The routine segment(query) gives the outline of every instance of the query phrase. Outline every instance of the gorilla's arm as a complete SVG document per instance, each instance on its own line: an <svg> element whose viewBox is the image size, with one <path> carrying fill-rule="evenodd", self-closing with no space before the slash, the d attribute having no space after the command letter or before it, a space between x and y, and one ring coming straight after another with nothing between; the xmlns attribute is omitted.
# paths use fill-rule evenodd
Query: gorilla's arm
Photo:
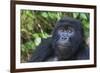
<svg viewBox="0 0 100 73"><path fill-rule="evenodd" d="M33 54L30 60L28 61L31 62L41 62L46 60L47 58L53 54L53 50L51 46L51 38L46 38L48 39L42 39L42 42L40 44L33 53Z"/></svg>

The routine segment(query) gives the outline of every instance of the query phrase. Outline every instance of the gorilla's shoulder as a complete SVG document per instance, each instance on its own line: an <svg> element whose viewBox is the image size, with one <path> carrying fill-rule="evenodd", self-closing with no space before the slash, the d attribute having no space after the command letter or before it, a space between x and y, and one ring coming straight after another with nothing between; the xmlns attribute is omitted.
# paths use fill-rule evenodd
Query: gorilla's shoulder
<svg viewBox="0 0 100 73"><path fill-rule="evenodd" d="M47 38L46 39L44 38L43 38L40 44L38 45L40 46L37 46L35 51L34 51L32 56L30 60L28 61L31 62L38 62L45 61L47 58L48 57L52 54L50 53L53 52L53 51L50 44L51 44L51 37Z"/></svg>
<svg viewBox="0 0 100 73"><path fill-rule="evenodd" d="M50 37L46 38L42 38L41 40L41 43L39 44L45 44L43 45L47 44L50 44L52 40L52 38Z"/></svg>

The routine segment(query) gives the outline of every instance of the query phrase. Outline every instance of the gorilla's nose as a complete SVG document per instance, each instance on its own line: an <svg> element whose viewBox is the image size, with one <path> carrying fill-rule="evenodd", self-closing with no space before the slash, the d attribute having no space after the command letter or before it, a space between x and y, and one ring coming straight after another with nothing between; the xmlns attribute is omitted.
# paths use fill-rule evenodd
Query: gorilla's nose
<svg viewBox="0 0 100 73"><path fill-rule="evenodd" d="M66 37L61 38L64 40L69 39Z"/></svg>

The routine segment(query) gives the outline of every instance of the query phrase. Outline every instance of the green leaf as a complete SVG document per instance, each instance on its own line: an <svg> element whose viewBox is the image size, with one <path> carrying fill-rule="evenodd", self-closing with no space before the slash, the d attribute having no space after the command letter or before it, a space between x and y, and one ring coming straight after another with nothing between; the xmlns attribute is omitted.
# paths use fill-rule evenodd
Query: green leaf
<svg viewBox="0 0 100 73"><path fill-rule="evenodd" d="M40 44L41 40L41 38L39 37L35 39L35 44L38 46Z"/></svg>
<svg viewBox="0 0 100 73"><path fill-rule="evenodd" d="M80 13L80 18L87 20L87 17L85 13Z"/></svg>
<svg viewBox="0 0 100 73"><path fill-rule="evenodd" d="M44 17L48 17L48 16L47 12L44 12L40 14Z"/></svg>
<svg viewBox="0 0 100 73"><path fill-rule="evenodd" d="M73 17L76 18L80 15L79 14L78 12L76 13L77 12L73 13Z"/></svg>
<svg viewBox="0 0 100 73"><path fill-rule="evenodd" d="M31 35L33 36L32 37L36 38L39 37L39 34L35 33Z"/></svg>

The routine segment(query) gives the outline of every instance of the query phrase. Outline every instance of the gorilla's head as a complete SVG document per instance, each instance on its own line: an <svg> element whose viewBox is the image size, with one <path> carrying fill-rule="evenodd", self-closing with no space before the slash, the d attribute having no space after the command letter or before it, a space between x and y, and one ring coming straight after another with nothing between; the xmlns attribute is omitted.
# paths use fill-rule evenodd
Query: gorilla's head
<svg viewBox="0 0 100 73"><path fill-rule="evenodd" d="M61 21L60 19L56 24L56 26L53 32L52 38L53 42L52 45L55 51L56 56L61 60L65 59L69 59L71 56L75 55L76 51L80 50L79 49L79 47L82 43L83 39L82 26L80 21L79 20L67 17L65 18L66 17L62 18L61 17Z"/></svg>

